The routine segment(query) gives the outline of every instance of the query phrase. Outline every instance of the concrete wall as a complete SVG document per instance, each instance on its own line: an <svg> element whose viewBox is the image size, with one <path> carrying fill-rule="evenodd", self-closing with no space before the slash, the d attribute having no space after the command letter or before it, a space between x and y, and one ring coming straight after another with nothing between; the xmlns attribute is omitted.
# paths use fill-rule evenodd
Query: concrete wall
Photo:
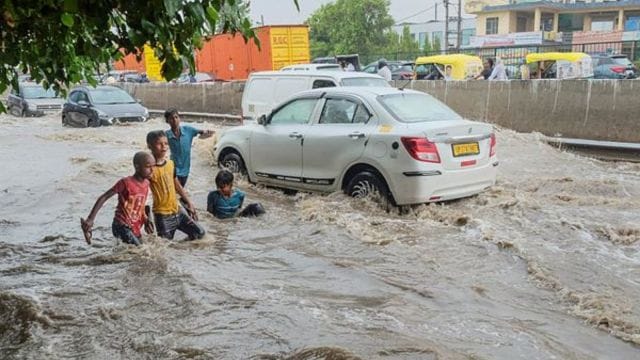
<svg viewBox="0 0 640 360"><path fill-rule="evenodd" d="M429 93L443 101L466 118L493 123L521 132L537 131L549 136L559 136L569 138L640 143L640 81L634 80L543 80L523 81L514 80L510 81L417 81L412 84L414 89Z"/></svg>
<svg viewBox="0 0 640 360"><path fill-rule="evenodd" d="M244 87L244 82L217 82L213 83L182 84L162 83L149 83L145 84L127 83L121 85L126 90L135 98L142 100L143 105L149 109L162 110L172 107L174 107L181 111L188 112L210 113L240 115L242 94Z"/></svg>
<svg viewBox="0 0 640 360"><path fill-rule="evenodd" d="M521 132L537 131L546 135L570 138L640 143L640 80L543 80L523 81L513 80L509 81L414 81L406 87L428 93L443 101L466 118L493 123ZM185 84L126 84L125 88L136 98L142 99L144 105L151 109L163 110L169 107L177 107L180 111L239 115L244 84L240 82L223 83ZM407 84L404 80L397 85Z"/></svg>

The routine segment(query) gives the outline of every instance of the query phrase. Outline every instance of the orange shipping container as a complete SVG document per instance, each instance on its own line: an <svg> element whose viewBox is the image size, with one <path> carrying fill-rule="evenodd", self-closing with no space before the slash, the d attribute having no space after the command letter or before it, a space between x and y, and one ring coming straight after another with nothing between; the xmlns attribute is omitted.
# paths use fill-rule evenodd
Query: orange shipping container
<svg viewBox="0 0 640 360"><path fill-rule="evenodd" d="M135 54L128 54L120 61L116 61L112 64L115 70L134 70L140 73L146 72L145 71L144 53L141 62L137 62Z"/></svg>
<svg viewBox="0 0 640 360"><path fill-rule="evenodd" d="M228 80L246 79L250 73L255 71L276 70L288 65L310 62L309 40L308 29L306 25L285 25L281 26L265 26L254 29L261 44L260 50L251 39L247 44L241 35L235 35L223 34L214 36L210 41L206 42L202 49L196 53L196 67L198 71L214 73L217 79Z"/></svg>

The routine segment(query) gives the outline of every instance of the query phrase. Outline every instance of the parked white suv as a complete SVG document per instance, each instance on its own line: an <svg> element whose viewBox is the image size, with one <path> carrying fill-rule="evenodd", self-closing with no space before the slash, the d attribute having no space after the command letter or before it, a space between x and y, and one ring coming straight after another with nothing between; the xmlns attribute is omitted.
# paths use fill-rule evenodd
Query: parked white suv
<svg viewBox="0 0 640 360"><path fill-rule="evenodd" d="M300 93L280 105L268 115L259 117L258 123L232 128L222 133L214 150L219 166L246 173L250 181L289 189L326 192L344 191L353 196L366 196L376 192L399 205L405 205L454 199L479 193L495 184L497 164L496 141L492 125L465 120L438 100L424 93L387 87L343 87L312 90Z"/></svg>
<svg viewBox="0 0 640 360"><path fill-rule="evenodd" d="M348 86L390 86L381 76L357 72L329 71L267 71L252 73L246 81L241 104L243 121L254 122L261 115L271 112L274 107L291 96L298 92L318 88Z"/></svg>

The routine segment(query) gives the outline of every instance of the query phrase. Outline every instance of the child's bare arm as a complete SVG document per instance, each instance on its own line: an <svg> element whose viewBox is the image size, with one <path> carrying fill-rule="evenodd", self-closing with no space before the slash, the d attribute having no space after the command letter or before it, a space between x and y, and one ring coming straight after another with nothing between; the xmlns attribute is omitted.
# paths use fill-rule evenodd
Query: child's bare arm
<svg viewBox="0 0 640 360"><path fill-rule="evenodd" d="M93 226L93 223L97 214L106 201L116 194L113 190L114 189L109 189L97 199L92 209L85 222Z"/></svg>
<svg viewBox="0 0 640 360"><path fill-rule="evenodd" d="M187 209L186 209L193 218L195 220L197 220L197 215L195 207L184 189L180 183L177 177L174 177L174 182L176 190L176 191L184 201L187 207Z"/></svg>
<svg viewBox="0 0 640 360"><path fill-rule="evenodd" d="M97 199L91 211L86 220L81 218L81 225L82 229L85 234L85 236L87 243L91 244L91 231L93 227L95 218L97 214L106 201L112 197L115 193L114 189L109 189Z"/></svg>

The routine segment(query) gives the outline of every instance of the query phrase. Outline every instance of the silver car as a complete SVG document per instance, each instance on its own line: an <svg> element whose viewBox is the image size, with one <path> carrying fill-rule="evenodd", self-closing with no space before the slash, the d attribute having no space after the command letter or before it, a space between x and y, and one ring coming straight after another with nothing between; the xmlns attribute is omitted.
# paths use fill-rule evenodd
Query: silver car
<svg viewBox="0 0 640 360"><path fill-rule="evenodd" d="M64 103L64 99L58 96L53 89L45 89L42 85L32 82L24 82L19 84L18 88L12 90L7 99L8 112L16 116L43 116L49 113L59 112L62 108L62 104Z"/></svg>
<svg viewBox="0 0 640 360"><path fill-rule="evenodd" d="M398 206L455 199L476 194L495 184L497 164L496 139L492 125L466 120L438 100L422 92L384 87L337 87L311 90L299 93L280 104L269 114L258 117L258 124L250 124L229 129L221 134L214 150L219 166L246 173L250 181L288 189L324 192L343 191L351 196L362 197L377 193Z"/></svg>

